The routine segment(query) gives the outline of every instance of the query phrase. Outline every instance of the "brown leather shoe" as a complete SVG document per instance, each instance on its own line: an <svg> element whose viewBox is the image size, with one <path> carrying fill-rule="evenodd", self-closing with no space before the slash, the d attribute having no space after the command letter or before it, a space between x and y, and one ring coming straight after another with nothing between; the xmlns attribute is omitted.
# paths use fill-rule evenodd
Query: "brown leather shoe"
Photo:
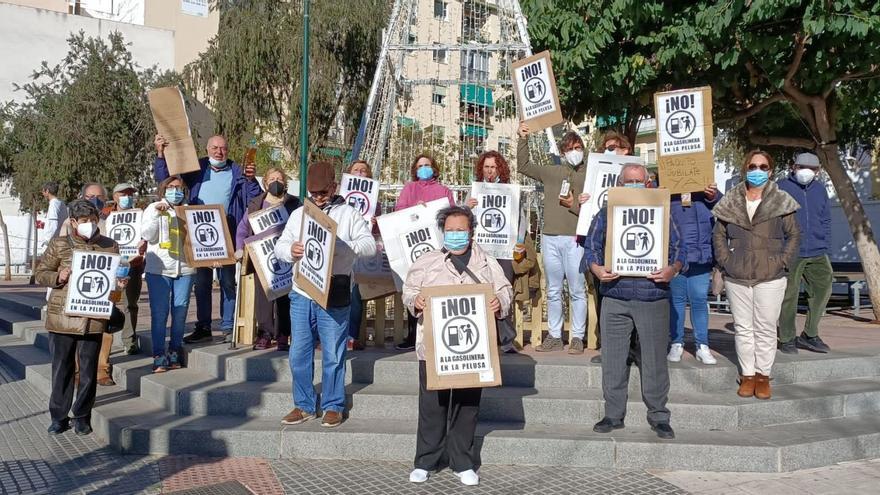
<svg viewBox="0 0 880 495"><path fill-rule="evenodd" d="M328 411L324 413L323 418L321 425L323 427L331 428L339 426L343 421L343 416L341 413L333 411Z"/></svg>
<svg viewBox="0 0 880 495"><path fill-rule="evenodd" d="M282 419L280 423L287 425L297 425L305 422L316 417L315 413L309 413L305 412L299 408L295 408Z"/></svg>
<svg viewBox="0 0 880 495"><path fill-rule="evenodd" d="M740 385L737 394L741 397L745 398L754 396L755 392L755 376L744 376L740 375Z"/></svg>
<svg viewBox="0 0 880 495"><path fill-rule="evenodd" d="M771 398L771 389L769 381L770 380L769 376L763 375L759 373L756 373L755 380L755 388L754 393L755 397L762 400L766 400Z"/></svg>

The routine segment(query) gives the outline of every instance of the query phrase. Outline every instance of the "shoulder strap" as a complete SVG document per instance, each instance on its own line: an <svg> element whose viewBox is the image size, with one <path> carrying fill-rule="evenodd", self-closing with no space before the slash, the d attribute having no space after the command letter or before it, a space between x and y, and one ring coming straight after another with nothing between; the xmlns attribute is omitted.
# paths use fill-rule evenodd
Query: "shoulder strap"
<svg viewBox="0 0 880 495"><path fill-rule="evenodd" d="M460 259L453 257L444 247L444 251L446 254L446 258L450 260L456 269L462 272L467 274L476 284L482 284L486 282L484 282L470 270L467 266L462 264Z"/></svg>

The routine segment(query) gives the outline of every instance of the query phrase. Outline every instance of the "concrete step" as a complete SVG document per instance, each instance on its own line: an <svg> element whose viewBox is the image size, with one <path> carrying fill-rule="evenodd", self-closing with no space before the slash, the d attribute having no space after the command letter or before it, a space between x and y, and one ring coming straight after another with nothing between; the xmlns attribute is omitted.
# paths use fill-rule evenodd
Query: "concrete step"
<svg viewBox="0 0 880 495"><path fill-rule="evenodd" d="M11 292L3 294L3 297L0 297L0 309L8 310L27 317L32 320L41 320L43 309L46 303L45 298L37 297L27 294L19 294Z"/></svg>

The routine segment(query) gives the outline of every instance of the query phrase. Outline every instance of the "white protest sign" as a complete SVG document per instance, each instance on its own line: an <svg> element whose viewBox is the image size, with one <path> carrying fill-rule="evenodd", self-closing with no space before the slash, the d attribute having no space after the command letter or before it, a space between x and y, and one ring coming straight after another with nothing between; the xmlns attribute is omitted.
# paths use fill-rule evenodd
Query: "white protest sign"
<svg viewBox="0 0 880 495"><path fill-rule="evenodd" d="M491 256L497 259L511 259L519 231L519 211L520 189L518 185L477 182L472 184L471 197L477 200L477 205L473 211L478 222L474 234L474 240Z"/></svg>
<svg viewBox="0 0 880 495"><path fill-rule="evenodd" d="M126 258L137 257L137 247L141 239L140 232L140 226L142 214L142 210L138 209L128 209L126 210L114 211L109 214L104 224L108 230L107 236L118 243L120 255Z"/></svg>
<svg viewBox="0 0 880 495"><path fill-rule="evenodd" d="M358 257L353 268L355 282L359 285L359 290L363 300L370 300L395 293L396 289L394 281L394 274L384 248L380 248L383 243L377 242L377 250L374 255L365 257Z"/></svg>
<svg viewBox="0 0 880 495"><path fill-rule="evenodd" d="M666 156L680 154L698 153L707 150L706 136L704 130L703 91L698 88L692 91L672 93L657 93L657 111L658 149L661 154Z"/></svg>
<svg viewBox="0 0 880 495"><path fill-rule="evenodd" d="M663 206L625 206L613 206L610 210L612 222L611 227L613 233L611 259L611 271L622 276L645 276L662 268L667 265L665 257L667 242L664 235L664 227L668 212L668 208Z"/></svg>
<svg viewBox="0 0 880 495"><path fill-rule="evenodd" d="M511 64L512 78L521 120L525 121L532 130L543 129L559 123L563 120L557 92L556 83L553 73L549 50L517 61Z"/></svg>
<svg viewBox="0 0 880 495"><path fill-rule="evenodd" d="M577 235L587 235L594 216L607 203L607 194L609 189L616 186L617 179L623 164L628 163L644 164L643 158L636 156L608 155L600 153L590 153L588 157L583 192L590 194L590 199L585 203L581 205L576 231Z"/></svg>
<svg viewBox="0 0 880 495"><path fill-rule="evenodd" d="M329 294L332 272L332 266L336 237L336 222L311 202L307 202L303 208L300 241L303 245L304 251L302 259L297 262L295 280L297 287L304 291L323 307L326 308Z"/></svg>
<svg viewBox="0 0 880 495"><path fill-rule="evenodd" d="M95 251L72 251L71 272L68 283L67 297L65 302L64 311L66 315L87 317L99 319L109 319L114 305L110 300L110 293L116 286L116 274L121 258L118 254Z"/></svg>
<svg viewBox="0 0 880 495"><path fill-rule="evenodd" d="M187 232L186 245L189 264L194 267L211 267L214 263L227 264L235 264L230 234L226 224L224 208L220 205L192 205L177 208L184 214L177 214L185 219Z"/></svg>
<svg viewBox="0 0 880 495"><path fill-rule="evenodd" d="M287 210L283 204L280 204L272 207L263 209L253 212L248 215L248 220L254 235L258 235L274 227L285 225L289 216Z"/></svg>
<svg viewBox="0 0 880 495"><path fill-rule="evenodd" d="M358 210L368 222L375 214L378 203L379 187L379 182L373 179L346 174L343 174L339 193L345 199L346 203Z"/></svg>
<svg viewBox="0 0 880 495"><path fill-rule="evenodd" d="M274 251L274 247L283 230L282 226L277 226L260 234L248 238L244 241L258 276L268 299L273 300L288 294L292 287L293 272L291 264L277 259Z"/></svg>
<svg viewBox="0 0 880 495"><path fill-rule="evenodd" d="M424 253L439 249L442 245L442 235L437 226L437 213L450 205L447 198L441 198L427 203L376 217L390 265L395 275L395 283L400 290L405 279L410 266Z"/></svg>

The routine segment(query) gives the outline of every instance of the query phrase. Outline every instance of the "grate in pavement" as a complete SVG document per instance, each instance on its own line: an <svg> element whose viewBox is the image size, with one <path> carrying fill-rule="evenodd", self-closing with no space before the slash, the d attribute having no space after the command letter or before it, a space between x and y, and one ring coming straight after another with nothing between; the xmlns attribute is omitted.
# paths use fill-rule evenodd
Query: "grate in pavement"
<svg viewBox="0 0 880 495"><path fill-rule="evenodd" d="M222 483L177 491L173 492L166 492L166 495L254 495L254 493L241 483L236 481L228 481Z"/></svg>

